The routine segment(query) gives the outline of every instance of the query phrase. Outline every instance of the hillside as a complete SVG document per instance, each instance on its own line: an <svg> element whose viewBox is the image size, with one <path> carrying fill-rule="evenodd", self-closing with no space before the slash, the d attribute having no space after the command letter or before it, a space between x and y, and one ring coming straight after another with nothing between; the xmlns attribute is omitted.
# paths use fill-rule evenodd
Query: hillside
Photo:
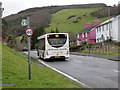
<svg viewBox="0 0 120 90"><path fill-rule="evenodd" d="M2 81L3 85L2 88L81 88L79 84L75 83L62 75L52 70L47 67L46 67L38 62L36 63L38 64L35 64L31 63L31 80L28 79L28 62L26 58L4 45L2 45ZM1 61L0 63L1 65Z"/></svg>
<svg viewBox="0 0 120 90"><path fill-rule="evenodd" d="M109 6L107 7L106 7L98 11L91 13L91 15L99 18L108 17L109 15L113 17L117 15L120 15L120 6L112 6L114 7Z"/></svg>
<svg viewBox="0 0 120 90"><path fill-rule="evenodd" d="M60 6L56 6L40 7L32 8L21 11L16 14L13 14L3 18L8 22L9 26L9 32L15 35L15 36L19 36L23 34L24 34L25 27L22 27L21 25L21 21L22 19L28 17L26 16L30 16L30 24L33 29L40 26L45 27L49 27L49 25L51 21L51 16L52 18L51 14L53 14L61 10L66 9L74 9L89 8L96 8L101 7L105 7L108 5L101 3L96 3L98 4L94 3L96 4L84 4L74 5Z"/></svg>
<svg viewBox="0 0 120 90"><path fill-rule="evenodd" d="M79 32L83 29L84 29L84 26L86 22L90 22L88 23L93 24L94 20L99 18L93 16L91 16L91 12L92 13L96 11L98 11L101 9L99 8L86 8L82 9L65 9L58 12L54 14L52 14L52 16L51 23L50 23L48 28L45 29L49 32L52 28L52 30L56 30L56 27L59 31L64 32L74 32L78 33ZM102 17L104 18L100 18L99 17L100 22L102 22L108 19L108 17Z"/></svg>

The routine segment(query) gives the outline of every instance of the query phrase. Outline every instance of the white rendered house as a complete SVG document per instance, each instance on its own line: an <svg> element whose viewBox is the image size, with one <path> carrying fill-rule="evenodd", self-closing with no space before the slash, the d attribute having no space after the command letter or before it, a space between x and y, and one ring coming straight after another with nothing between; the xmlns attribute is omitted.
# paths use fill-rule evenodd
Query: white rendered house
<svg viewBox="0 0 120 90"><path fill-rule="evenodd" d="M120 15L117 16L112 18L108 20L107 20L96 27L96 43L101 42L107 40L111 38L113 40L117 42L120 42L120 35L119 37L120 33Z"/></svg>

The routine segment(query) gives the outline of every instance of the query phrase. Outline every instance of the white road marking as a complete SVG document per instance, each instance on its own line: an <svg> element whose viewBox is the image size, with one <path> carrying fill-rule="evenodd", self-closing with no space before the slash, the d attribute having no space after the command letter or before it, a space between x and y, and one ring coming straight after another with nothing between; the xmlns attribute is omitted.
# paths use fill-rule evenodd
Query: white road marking
<svg viewBox="0 0 120 90"><path fill-rule="evenodd" d="M116 70L113 70L113 71L118 73L120 71Z"/></svg>
<svg viewBox="0 0 120 90"><path fill-rule="evenodd" d="M82 63L83 62L76 60L72 60L76 62Z"/></svg>
<svg viewBox="0 0 120 90"><path fill-rule="evenodd" d="M86 57L96 59L100 59L105 61L106 60L110 62L115 62L117 61L106 59L108 58L97 57L89 56L85 55L87 56L77 55L70 55L72 56L76 56L81 57L79 56L84 57Z"/></svg>
<svg viewBox="0 0 120 90"><path fill-rule="evenodd" d="M40 60L37 60L46 66L61 74L74 81L80 84L85 88L91 88L89 87L83 83L79 81L71 76L60 71L52 67L44 62Z"/></svg>

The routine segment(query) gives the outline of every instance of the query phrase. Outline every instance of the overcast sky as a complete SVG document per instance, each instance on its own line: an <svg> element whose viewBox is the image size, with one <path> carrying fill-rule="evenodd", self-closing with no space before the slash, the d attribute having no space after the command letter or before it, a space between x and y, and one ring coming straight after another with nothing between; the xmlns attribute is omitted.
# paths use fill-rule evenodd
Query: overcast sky
<svg viewBox="0 0 120 90"><path fill-rule="evenodd" d="M3 4L2 7L4 8L3 15L3 17L7 16L11 14L14 14L22 10L29 9L27 8L40 7L46 6L57 5L66 5L77 4L81 4L96 3L104 3L108 5L113 6L115 3L117 5L120 0L0 0L0 2L4 3Z"/></svg>

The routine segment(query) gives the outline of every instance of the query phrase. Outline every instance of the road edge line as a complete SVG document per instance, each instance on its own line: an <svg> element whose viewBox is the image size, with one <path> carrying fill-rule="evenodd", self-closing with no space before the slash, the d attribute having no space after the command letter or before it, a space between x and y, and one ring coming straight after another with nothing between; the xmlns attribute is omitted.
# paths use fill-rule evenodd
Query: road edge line
<svg viewBox="0 0 120 90"><path fill-rule="evenodd" d="M83 83L81 82L69 75L53 67L52 67L49 65L40 60L38 60L38 61L46 66L59 73L72 80L73 81L77 82L78 83L84 87L82 88L91 88L89 87Z"/></svg>

